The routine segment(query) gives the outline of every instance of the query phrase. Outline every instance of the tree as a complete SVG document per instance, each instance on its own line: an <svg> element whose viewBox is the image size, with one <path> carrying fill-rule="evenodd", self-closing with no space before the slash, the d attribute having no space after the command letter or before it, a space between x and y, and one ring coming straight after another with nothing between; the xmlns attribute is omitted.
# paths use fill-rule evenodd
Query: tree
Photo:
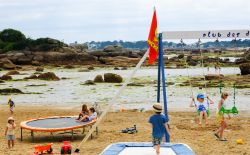
<svg viewBox="0 0 250 155"><path fill-rule="evenodd" d="M26 38L24 34L23 34L19 31L12 29L6 29L1 32L0 33L0 39L4 42L14 42L25 41Z"/></svg>

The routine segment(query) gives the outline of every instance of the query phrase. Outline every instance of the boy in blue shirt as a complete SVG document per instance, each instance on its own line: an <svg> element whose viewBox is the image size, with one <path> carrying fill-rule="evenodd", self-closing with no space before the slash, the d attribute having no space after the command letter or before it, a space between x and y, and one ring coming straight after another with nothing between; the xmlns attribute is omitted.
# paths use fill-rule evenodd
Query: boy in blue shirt
<svg viewBox="0 0 250 155"><path fill-rule="evenodd" d="M157 103L153 105L153 107L155 114L150 117L148 122L152 124L152 132L153 144L154 148L156 151L157 155L160 154L160 145L164 136L166 131L167 131L169 135L170 132L167 118L165 116L161 114L162 110L162 105L158 103Z"/></svg>

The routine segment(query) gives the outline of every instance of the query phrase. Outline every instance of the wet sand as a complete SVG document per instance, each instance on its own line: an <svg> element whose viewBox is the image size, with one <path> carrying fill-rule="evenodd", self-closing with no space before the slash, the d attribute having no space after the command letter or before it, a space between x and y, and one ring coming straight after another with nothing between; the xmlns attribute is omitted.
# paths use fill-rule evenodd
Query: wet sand
<svg viewBox="0 0 250 155"><path fill-rule="evenodd" d="M250 154L250 119L249 115L244 115L241 113L240 115L229 120L229 126L224 136L228 139L228 142L220 142L213 136L213 132L218 126L213 113L210 119L210 124L206 127L198 127L195 121L196 112L170 112L172 143L185 143L191 147L197 155L217 155L222 154L231 155L235 154L244 155ZM93 137L93 139L86 142L81 149L81 154L86 155L98 155L106 147L111 143L120 142L143 142L151 141L151 129L149 124L147 123L148 119L152 112L140 112L126 111L124 112L110 112L102 122L99 128L99 135ZM33 118L53 116L59 116L76 115L80 109L74 109L70 108L64 109L59 107L33 106L18 106L15 110L14 116L17 124L16 133L16 146L10 150L7 149L7 144L4 136L4 132L8 117L10 116L7 106L0 105L1 112L0 123L0 127L2 135L0 138L0 155L30 155L34 151L33 146L36 144L42 144L52 142L55 154L60 153L59 151L63 140L70 140L70 134L63 134L55 133L54 138L48 133L35 132L35 143L31 142L30 132L28 130L24 130L24 140L20 142L20 129L19 125L21 121L27 120ZM133 135L120 133L122 129L133 126L135 124L137 125L139 132ZM74 136L76 138L72 141L73 149L74 150L84 136L80 134L82 130L74 130L78 134ZM244 145L237 145L235 141L241 137L244 141Z"/></svg>

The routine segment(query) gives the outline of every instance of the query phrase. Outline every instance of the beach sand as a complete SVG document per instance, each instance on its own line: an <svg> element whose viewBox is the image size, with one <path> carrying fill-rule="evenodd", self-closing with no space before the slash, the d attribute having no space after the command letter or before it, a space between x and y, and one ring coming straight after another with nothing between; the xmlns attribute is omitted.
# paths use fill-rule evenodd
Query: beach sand
<svg viewBox="0 0 250 155"><path fill-rule="evenodd" d="M171 135L172 135L171 141L174 143L184 143L190 146L197 155L218 155L222 154L229 155L245 155L250 154L250 117L242 114L229 120L229 126L224 136L228 139L228 142L217 141L213 134L214 130L216 130L218 126L214 116L211 116L210 123L207 127L198 127L195 121L196 112L170 112ZM103 149L112 143L119 142L151 142L151 128L147 121L152 112L124 111L126 112L110 112L102 122L99 128L99 135L93 137L93 139L86 142L81 149L81 154L86 155L96 155L102 152ZM0 105L1 112L0 123L1 134L0 141L0 155L30 155L34 150L33 148L35 144L42 144L52 142L55 155L60 153L59 151L63 140L70 140L70 134L61 134L55 133L54 138L48 133L35 132L35 143L31 142L30 132L28 130L24 130L24 140L20 142L20 122L28 119L35 118L53 116L67 116L78 115L79 109L68 108L66 109L54 107L38 106L19 106L15 108L14 118L15 118L17 126L16 131L16 146L10 150L7 149L7 144L4 136L4 132L8 117L10 116L7 106ZM127 127L132 127L135 123L140 131L136 134L124 134L119 131ZM75 135L75 139L72 141L73 151L83 138L81 134L81 129L75 131L79 135ZM244 140L244 144L240 145L236 144L236 140L241 138Z"/></svg>

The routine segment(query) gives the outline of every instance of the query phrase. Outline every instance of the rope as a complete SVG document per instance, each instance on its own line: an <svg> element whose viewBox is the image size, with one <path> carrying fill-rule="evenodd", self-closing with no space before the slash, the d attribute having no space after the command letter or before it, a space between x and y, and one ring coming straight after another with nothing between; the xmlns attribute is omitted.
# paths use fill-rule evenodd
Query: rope
<svg viewBox="0 0 250 155"><path fill-rule="evenodd" d="M86 142L91 135L95 130L96 128L101 122L108 112L109 110L117 100L122 93L123 91L129 83L134 75L135 75L136 72L141 66L146 59L149 53L149 48L147 51L136 66L135 68L129 77L126 81L118 91L114 97L108 102L108 106L106 108L97 120L97 122L93 125L91 129L88 133L80 143L78 146L79 149L82 145L82 144Z"/></svg>
<svg viewBox="0 0 250 155"><path fill-rule="evenodd" d="M201 63L202 67L201 65L203 74L204 86L204 90L207 98L207 90L207 88L206 90L207 86L206 82L207 82L205 77L204 66L204 61L203 52L200 47L201 42L200 38L197 44L201 55ZM208 110L210 110L210 108L209 104L208 99L207 100Z"/></svg>
<svg viewBox="0 0 250 155"><path fill-rule="evenodd" d="M187 59L185 59L185 66L187 70L187 72L189 84L190 89L192 97L194 97L193 89L192 88L192 84L190 79L189 66L187 62ZM181 38L182 51L184 54L184 43L182 39Z"/></svg>

